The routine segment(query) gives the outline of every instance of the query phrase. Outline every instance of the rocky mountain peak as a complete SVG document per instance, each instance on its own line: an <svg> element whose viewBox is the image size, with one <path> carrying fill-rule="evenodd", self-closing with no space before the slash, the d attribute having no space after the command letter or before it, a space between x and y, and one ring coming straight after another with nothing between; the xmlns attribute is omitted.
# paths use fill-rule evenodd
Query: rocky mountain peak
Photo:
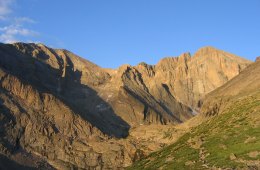
<svg viewBox="0 0 260 170"><path fill-rule="evenodd" d="M156 67L157 70L166 71L167 71L171 70L175 68L180 64L184 64L188 62L191 58L191 57L190 53L184 53L182 54L178 57L166 57L162 59L157 63L155 67Z"/></svg>
<svg viewBox="0 0 260 170"><path fill-rule="evenodd" d="M197 55L202 55L202 56L207 54L219 52L222 50L219 50L214 47L210 46L205 46L207 47L203 47L199 49L198 49L194 55L196 56Z"/></svg>

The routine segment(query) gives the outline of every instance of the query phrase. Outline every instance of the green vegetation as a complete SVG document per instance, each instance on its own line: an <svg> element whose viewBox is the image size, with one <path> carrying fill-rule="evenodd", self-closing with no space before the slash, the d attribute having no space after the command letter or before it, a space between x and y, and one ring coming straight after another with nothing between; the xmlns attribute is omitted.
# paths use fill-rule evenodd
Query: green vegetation
<svg viewBox="0 0 260 170"><path fill-rule="evenodd" d="M190 132L181 137L177 142L157 152L154 152L144 159L134 164L130 169L138 170L139 169L197 169L212 169L213 167L228 168L255 168L260 166L260 93L252 96L249 96L238 99L231 104L232 107L227 108L220 114L203 123L197 127L193 128ZM171 136L168 133L164 136Z"/></svg>

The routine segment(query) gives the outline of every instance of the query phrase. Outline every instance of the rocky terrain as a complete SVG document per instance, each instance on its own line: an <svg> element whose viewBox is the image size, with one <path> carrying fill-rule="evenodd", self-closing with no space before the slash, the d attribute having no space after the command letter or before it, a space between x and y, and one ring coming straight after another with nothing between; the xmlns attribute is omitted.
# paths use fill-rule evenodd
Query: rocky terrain
<svg viewBox="0 0 260 170"><path fill-rule="evenodd" d="M255 61L259 61L260 60L260 56L258 56Z"/></svg>
<svg viewBox="0 0 260 170"><path fill-rule="evenodd" d="M173 144L163 149L148 156L135 164L128 169L179 169L260 169L260 95L260 62L259 60L246 68L237 76L222 86L210 93L206 96L202 105L201 112L202 113L183 124L194 125L188 132L181 137ZM190 122L197 122L197 126Z"/></svg>
<svg viewBox="0 0 260 170"><path fill-rule="evenodd" d="M216 113L215 105L209 96L204 100L206 94L212 95L214 90L235 77L243 70L247 71L251 62L229 53L210 47L201 48L192 56L187 52L178 57L172 57L164 58L155 65L149 65L145 63L141 63L136 66L124 65L117 69L110 69L102 68L66 50L49 48L42 44L36 44L14 43L15 44L0 44L0 151L1 155L0 162L5 162L7 166L42 169L122 169L150 153L163 147L176 140L188 130L184 125L176 125L186 121L196 115L201 106L205 117ZM242 90L245 86L240 86Z"/></svg>

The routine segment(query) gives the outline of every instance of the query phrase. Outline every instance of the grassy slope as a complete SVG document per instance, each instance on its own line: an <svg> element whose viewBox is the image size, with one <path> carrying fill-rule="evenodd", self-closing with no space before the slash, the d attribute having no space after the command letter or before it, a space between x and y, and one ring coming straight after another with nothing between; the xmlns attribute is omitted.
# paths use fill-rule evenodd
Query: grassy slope
<svg viewBox="0 0 260 170"><path fill-rule="evenodd" d="M160 151L153 153L144 159L136 163L131 167L127 168L136 170L141 169L212 169L213 167L230 168L249 168L247 167L255 168L260 167L260 92L257 93L238 98L231 103L221 114L216 116L194 128L188 133L183 136L175 143L167 147Z"/></svg>

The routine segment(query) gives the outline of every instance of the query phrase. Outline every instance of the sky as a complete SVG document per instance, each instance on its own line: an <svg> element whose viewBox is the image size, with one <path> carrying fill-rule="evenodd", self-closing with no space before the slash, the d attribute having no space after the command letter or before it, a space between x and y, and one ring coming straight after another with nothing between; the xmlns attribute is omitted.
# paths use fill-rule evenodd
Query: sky
<svg viewBox="0 0 260 170"><path fill-rule="evenodd" d="M191 52L192 55L200 48L206 46L210 46L230 52L253 61L260 55L260 0L198 0L194 1L190 0L0 0L0 42L9 43L21 41L25 42L42 43L54 48L61 48L69 50L78 55L95 63L100 66L108 68L116 68L123 64L128 64L135 65L141 62L145 62L149 64L156 64L162 57L168 57L177 56L185 52Z"/></svg>

